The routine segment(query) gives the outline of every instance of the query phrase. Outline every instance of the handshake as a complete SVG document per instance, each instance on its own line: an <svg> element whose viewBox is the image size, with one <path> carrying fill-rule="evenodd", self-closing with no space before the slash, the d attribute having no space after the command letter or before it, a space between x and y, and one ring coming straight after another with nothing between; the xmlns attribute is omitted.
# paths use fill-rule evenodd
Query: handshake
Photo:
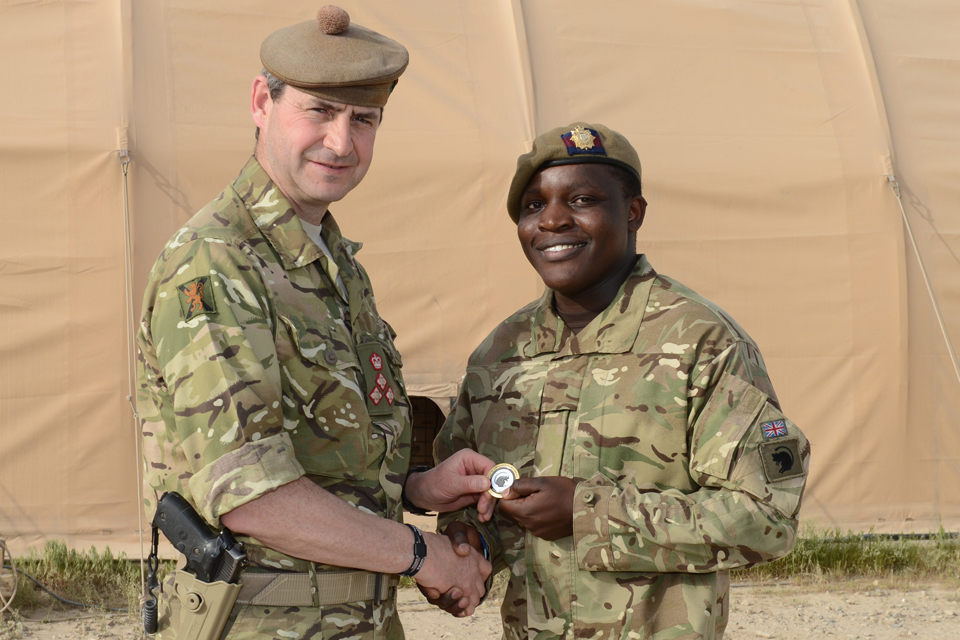
<svg viewBox="0 0 960 640"><path fill-rule="evenodd" d="M444 534L423 533L427 548L427 560L415 577L421 591L431 602L458 616L472 615L486 591L486 581L493 569L489 559L485 558L479 532L474 528L454 522ZM431 511L450 512L475 504L483 522L491 518L495 504L494 499L487 491L491 485L486 475L496 464L484 456L471 450L463 449L430 471L410 473L404 488L406 497L416 505ZM472 532L472 539L460 529Z"/></svg>
<svg viewBox="0 0 960 640"><path fill-rule="evenodd" d="M447 526L442 535L425 533L428 550L427 560L416 576L419 588L430 602L459 617L472 615L484 594L486 581L492 570L490 560L484 557L484 544L479 531L469 524L454 522ZM495 465L493 461L469 449L462 449L430 471L410 474L404 489L408 499L416 505L432 511L452 512L476 503L479 522L491 520L496 505L495 498L487 492L491 485L487 475ZM572 503L578 480L564 477L519 478L504 494L499 510L533 535L546 540L555 540L572 535Z"/></svg>

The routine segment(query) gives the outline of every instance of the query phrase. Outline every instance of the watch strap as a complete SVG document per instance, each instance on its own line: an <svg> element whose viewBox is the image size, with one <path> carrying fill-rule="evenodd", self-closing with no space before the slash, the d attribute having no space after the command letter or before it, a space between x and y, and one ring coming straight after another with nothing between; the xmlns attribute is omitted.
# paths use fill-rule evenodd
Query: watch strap
<svg viewBox="0 0 960 640"><path fill-rule="evenodd" d="M419 572L425 562L427 555L427 547L421 531L416 526L409 524L404 525L409 527L413 533L414 537L414 542L413 549L414 559L409 569L398 574L402 576L414 576Z"/></svg>

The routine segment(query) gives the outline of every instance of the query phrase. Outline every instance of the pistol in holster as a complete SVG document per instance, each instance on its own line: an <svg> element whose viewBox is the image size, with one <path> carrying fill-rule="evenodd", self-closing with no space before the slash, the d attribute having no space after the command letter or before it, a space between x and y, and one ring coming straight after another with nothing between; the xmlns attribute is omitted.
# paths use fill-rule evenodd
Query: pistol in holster
<svg viewBox="0 0 960 640"><path fill-rule="evenodd" d="M216 534L181 495L175 492L167 492L160 498L153 522L153 542L151 576L147 579L150 597L144 607L144 625L146 633L154 633L157 629L157 602L152 590L158 586L155 574L158 529L186 558L186 568L175 573L173 597L179 600L179 616L171 609L170 624L177 640L216 640L221 636L241 589L240 576L247 563L247 555L242 544L236 540L226 527Z"/></svg>

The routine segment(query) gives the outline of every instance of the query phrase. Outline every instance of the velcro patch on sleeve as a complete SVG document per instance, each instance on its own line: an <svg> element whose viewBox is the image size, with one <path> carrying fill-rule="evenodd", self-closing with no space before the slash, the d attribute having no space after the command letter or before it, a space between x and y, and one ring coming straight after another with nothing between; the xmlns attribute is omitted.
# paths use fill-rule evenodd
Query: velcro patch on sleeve
<svg viewBox="0 0 960 640"><path fill-rule="evenodd" d="M202 276L177 286L178 294L185 321L189 321L200 315L216 313L216 305L209 276Z"/></svg>
<svg viewBox="0 0 960 640"><path fill-rule="evenodd" d="M371 342L357 345L357 353L366 383L367 408L370 416L375 417L392 415L398 397L399 387L396 383L387 351L378 342Z"/></svg>
<svg viewBox="0 0 960 640"><path fill-rule="evenodd" d="M776 438L788 436L788 430L784 420L775 420L773 421L766 422L761 425L764 438Z"/></svg>
<svg viewBox="0 0 960 640"><path fill-rule="evenodd" d="M803 465L799 445L799 437L791 437L758 444L764 472L769 483L777 482L806 475Z"/></svg>

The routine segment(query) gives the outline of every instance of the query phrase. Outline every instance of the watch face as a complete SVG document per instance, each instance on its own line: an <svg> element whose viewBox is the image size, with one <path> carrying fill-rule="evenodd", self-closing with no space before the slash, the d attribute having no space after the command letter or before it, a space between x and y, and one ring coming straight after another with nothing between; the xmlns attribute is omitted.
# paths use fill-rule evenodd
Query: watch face
<svg viewBox="0 0 960 640"><path fill-rule="evenodd" d="M513 485L519 477L519 473L516 468L507 463L501 463L492 468L488 474L491 482L491 487L488 491L491 495L497 498L502 498L506 489Z"/></svg>

